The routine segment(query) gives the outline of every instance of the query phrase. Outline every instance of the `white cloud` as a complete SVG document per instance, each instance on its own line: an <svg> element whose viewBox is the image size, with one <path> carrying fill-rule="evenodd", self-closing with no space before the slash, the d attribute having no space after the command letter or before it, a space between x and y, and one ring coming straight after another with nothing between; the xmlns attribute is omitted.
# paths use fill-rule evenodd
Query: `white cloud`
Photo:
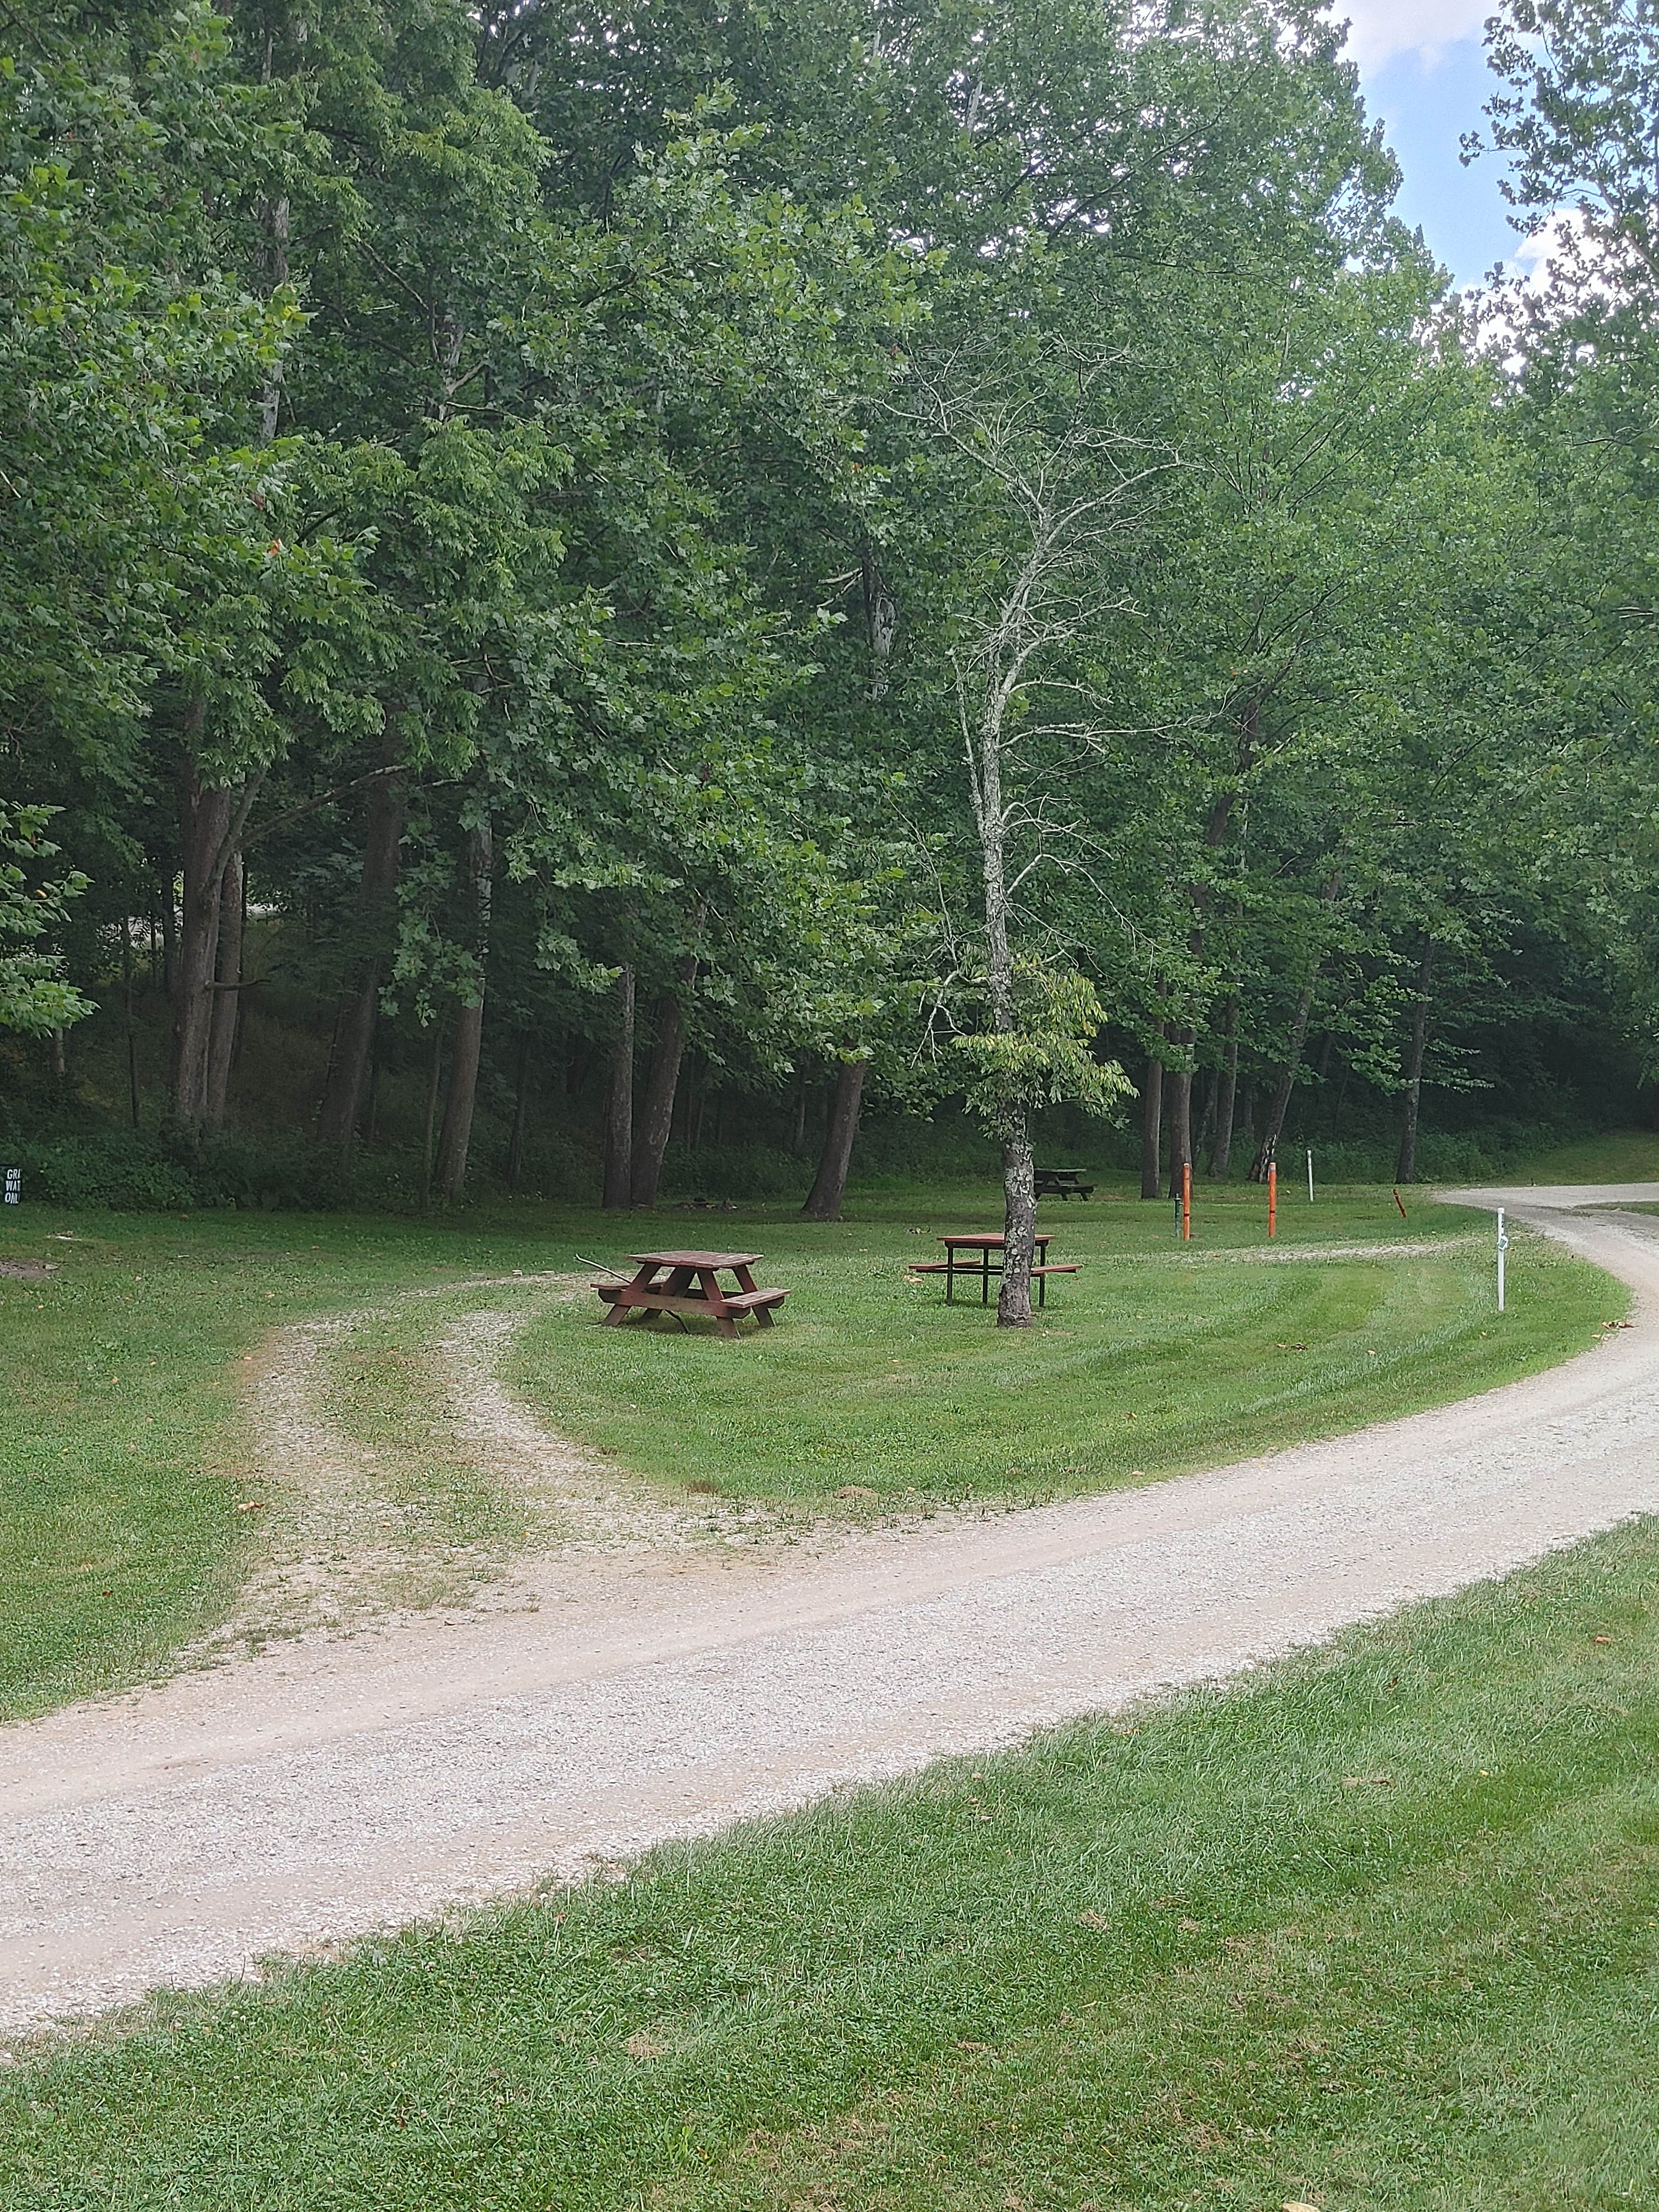
<svg viewBox="0 0 1659 2212"><path fill-rule="evenodd" d="M1480 38L1486 16L1492 12L1492 0L1334 0L1332 11L1337 21L1346 15L1350 21L1349 52L1363 70L1373 70L1401 56L1418 55L1431 66L1449 46L1464 40Z"/></svg>

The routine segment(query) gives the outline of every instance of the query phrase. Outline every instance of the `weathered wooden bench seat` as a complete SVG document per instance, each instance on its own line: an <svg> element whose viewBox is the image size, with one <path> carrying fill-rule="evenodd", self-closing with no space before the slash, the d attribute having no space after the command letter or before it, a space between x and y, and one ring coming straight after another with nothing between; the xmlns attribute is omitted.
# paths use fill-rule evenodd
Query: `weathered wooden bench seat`
<svg viewBox="0 0 1659 2212"><path fill-rule="evenodd" d="M736 1291L723 1296L723 1310L729 1314L757 1313L781 1305L790 1293L784 1288L759 1288L751 1291ZM708 1299L693 1295L678 1295L653 1290L650 1296L650 1309L684 1314L710 1316L715 1311ZM626 1282L595 1281L592 1285L604 1301L613 1305L623 1291L631 1286Z"/></svg>

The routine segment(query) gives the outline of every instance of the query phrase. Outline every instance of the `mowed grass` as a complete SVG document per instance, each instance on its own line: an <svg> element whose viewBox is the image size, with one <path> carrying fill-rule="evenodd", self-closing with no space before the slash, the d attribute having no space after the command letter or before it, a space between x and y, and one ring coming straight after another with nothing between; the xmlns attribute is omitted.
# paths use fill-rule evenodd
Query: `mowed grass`
<svg viewBox="0 0 1659 2212"><path fill-rule="evenodd" d="M1528 1158L1515 1173L1498 1180L1517 1184L1659 1181L1659 1130L1624 1129L1606 1132Z"/></svg>
<svg viewBox="0 0 1659 2212"><path fill-rule="evenodd" d="M1388 1188L1284 1197L1277 1243L1267 1243L1265 1194L1249 1188L1200 1193L1194 1244L1176 1243L1170 1208L1116 1194L1041 1210L1054 1261L1078 1261L1079 1274L1051 1279L1048 1304L1030 1332L997 1331L974 1287L947 1306L939 1277L906 1278L909 1261L936 1256L941 1230L998 1226L994 1193L858 1200L842 1224L708 1216L696 1230L648 1243L730 1250L765 1248L759 1279L791 1288L777 1328L732 1347L700 1322L684 1332L671 1320L601 1329L585 1304L550 1310L520 1338L511 1379L551 1422L662 1480L711 1485L728 1496L826 1498L845 1486L874 1490L884 1502L1051 1497L1164 1475L1407 1413L1522 1375L1589 1344L1628 1307L1625 1291L1548 1241L1516 1227L1510 1258L1510 1311L1496 1315L1492 1217L1412 1199L1403 1221ZM599 1224L585 1251L623 1264L614 1225Z"/></svg>
<svg viewBox="0 0 1659 2212"><path fill-rule="evenodd" d="M167 1997L0 2070L0 2203L9 2212L1272 2212L1289 2203L1340 2212L1595 2212L1653 2205L1659 2164L1659 1531L1650 1522L1212 1692L1047 1736L1021 1753L951 1764L714 1842L659 1851L622 1880L418 1929L203 1996Z"/></svg>
<svg viewBox="0 0 1659 2212"><path fill-rule="evenodd" d="M1285 1200L1279 1257L1267 1260L1261 1192L1202 1195L1193 1253L1174 1244L1169 1209L1114 1195L1043 1211L1059 1257L1081 1259L1030 1333L997 1332L978 1304L945 1307L938 1278L908 1284L904 1267L945 1228L994 1224L997 1194L969 1188L853 1199L844 1224L806 1224L793 1209L617 1218L525 1206L419 1222L330 1217L62 1215L25 1205L0 1219L0 1259L53 1262L47 1280L0 1279L0 1718L143 1680L224 1617L259 1544L242 1399L268 1332L306 1316L374 1306L386 1317L344 1339L325 1364L333 1417L396 1468L403 1521L444 1544L513 1542L523 1513L473 1483L447 1437L422 1342L453 1321L454 1302L405 1294L515 1270L581 1271L641 1247L687 1243L763 1251L763 1273L793 1292L778 1328L734 1346L701 1332L605 1330L588 1296L543 1311L515 1354L512 1378L550 1419L665 1483L711 1482L731 1495L779 1495L839 1512L838 1487L868 1487L896 1500L1056 1494L1170 1473L1454 1398L1571 1354L1626 1309L1619 1285L1540 1240L1516 1239L1511 1312L1498 1323L1490 1285L1489 1222L1413 1198L1404 1223L1385 1190ZM1427 1240L1430 1255L1321 1259L1331 1244Z"/></svg>
<svg viewBox="0 0 1659 2212"><path fill-rule="evenodd" d="M241 1401L260 1343L277 1324L489 1268L509 1246L544 1266L548 1238L480 1231L476 1222L436 1231L395 1222L204 1215L187 1218L70 1215L25 1205L0 1220L0 1261L50 1261L58 1272L44 1281L0 1280L0 1718L14 1717L142 1679L224 1617L258 1546L257 1516L236 1510L255 1498Z"/></svg>

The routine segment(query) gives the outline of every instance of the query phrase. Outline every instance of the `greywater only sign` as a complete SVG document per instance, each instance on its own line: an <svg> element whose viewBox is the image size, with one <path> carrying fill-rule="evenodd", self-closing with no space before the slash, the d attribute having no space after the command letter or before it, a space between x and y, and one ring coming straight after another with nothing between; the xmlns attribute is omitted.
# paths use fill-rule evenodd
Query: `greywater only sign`
<svg viewBox="0 0 1659 2212"><path fill-rule="evenodd" d="M3 1200L7 1205L20 1204L22 1182L22 1172L21 1168L13 1167L4 1170Z"/></svg>

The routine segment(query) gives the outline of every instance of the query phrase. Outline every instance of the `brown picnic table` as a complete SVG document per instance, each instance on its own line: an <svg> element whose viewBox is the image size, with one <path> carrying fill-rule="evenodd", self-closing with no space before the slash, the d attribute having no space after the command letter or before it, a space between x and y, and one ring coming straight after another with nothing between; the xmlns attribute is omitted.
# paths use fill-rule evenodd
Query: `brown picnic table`
<svg viewBox="0 0 1659 2212"><path fill-rule="evenodd" d="M638 1273L629 1282L598 1281L592 1285L610 1309L604 1317L606 1325L619 1326L636 1313L647 1322L656 1313L711 1317L722 1337L736 1338L739 1318L751 1313L759 1328L773 1327L772 1308L781 1304L788 1294L783 1288L757 1288L752 1272L759 1254L676 1250L627 1255L637 1265ZM724 1289L719 1278L726 1273L736 1278L736 1291Z"/></svg>
<svg viewBox="0 0 1659 2212"><path fill-rule="evenodd" d="M954 1285L959 1276L980 1282L982 1304L988 1304L990 1282L1002 1274L1006 1238L1001 1233L965 1233L941 1236L938 1240L946 1248L945 1260L911 1263L911 1273L945 1273L947 1303L953 1302ZM1051 1238L1039 1231L1033 1239L1034 1260L1031 1274L1037 1285L1037 1304L1046 1305L1046 1281L1049 1273L1078 1273L1077 1263L1049 1265L1047 1255Z"/></svg>
<svg viewBox="0 0 1659 2212"><path fill-rule="evenodd" d="M1035 1194L1037 1198L1052 1197L1067 1200L1074 1196L1085 1202L1091 1198L1097 1185L1083 1181L1084 1170L1077 1168L1039 1167L1034 1170Z"/></svg>

